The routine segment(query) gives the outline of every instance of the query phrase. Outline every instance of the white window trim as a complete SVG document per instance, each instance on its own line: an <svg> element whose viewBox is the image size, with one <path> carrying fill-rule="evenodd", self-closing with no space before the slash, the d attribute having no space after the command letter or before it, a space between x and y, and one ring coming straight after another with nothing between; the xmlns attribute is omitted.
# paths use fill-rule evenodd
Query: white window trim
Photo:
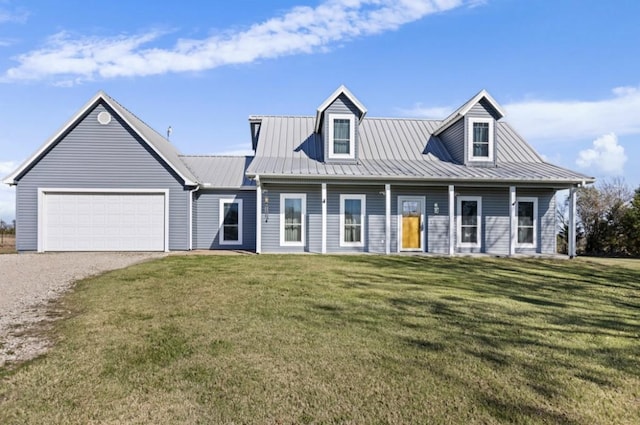
<svg viewBox="0 0 640 425"><path fill-rule="evenodd" d="M485 162L494 160L494 148L495 144L494 135L495 134L494 127L494 118L479 118L469 117L468 120L467 143L468 155L468 161L473 162ZM473 128L475 123L488 123L489 125L488 131L489 135L488 157L480 156L473 156L473 147L474 141L473 137L474 133Z"/></svg>
<svg viewBox="0 0 640 425"><path fill-rule="evenodd" d="M456 228L457 232L457 246L460 248L481 248L482 244L482 197L478 196L458 196L457 201L457 224ZM478 232L477 243L462 242L462 206L461 208L462 201L477 201L477 222Z"/></svg>
<svg viewBox="0 0 640 425"><path fill-rule="evenodd" d="M350 114L328 114L329 134L329 159L355 159L355 119L354 115ZM334 153L334 119L348 119L350 122L350 145L349 154Z"/></svg>
<svg viewBox="0 0 640 425"><path fill-rule="evenodd" d="M305 246L306 234L306 194L294 193L280 193L280 225L279 223L280 230L280 246ZM302 208L301 225L301 242L289 242L285 241L285 231L284 227L285 219L285 199L301 199Z"/></svg>
<svg viewBox="0 0 640 425"><path fill-rule="evenodd" d="M363 247L365 243L365 228L366 206L366 195L342 194L340 196L340 247ZM361 204L361 240L358 242L347 242L344 240L345 232L344 233L345 225L345 200L360 200Z"/></svg>
<svg viewBox="0 0 640 425"><path fill-rule="evenodd" d="M537 224L538 220L538 197L517 197L516 200L516 248L536 248L537 244L538 234L537 235L538 228ZM518 222L519 217L518 214L518 202L533 202L533 243L518 243L518 231L519 227Z"/></svg>
<svg viewBox="0 0 640 425"><path fill-rule="evenodd" d="M219 245L242 245L243 241L243 203L242 199L232 198L221 198L219 201ZM230 240L228 241L224 239L224 231L223 227L224 217L224 204L228 204L231 203L238 203L238 240Z"/></svg>

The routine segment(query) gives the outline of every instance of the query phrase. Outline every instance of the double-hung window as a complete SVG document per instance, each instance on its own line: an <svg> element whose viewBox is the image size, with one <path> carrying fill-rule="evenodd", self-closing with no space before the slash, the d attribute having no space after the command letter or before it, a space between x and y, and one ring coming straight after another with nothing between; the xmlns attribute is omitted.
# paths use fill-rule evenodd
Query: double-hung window
<svg viewBox="0 0 640 425"><path fill-rule="evenodd" d="M243 217L242 199L220 199L219 206L220 215L219 224L219 243L222 245L242 245L242 230Z"/></svg>
<svg viewBox="0 0 640 425"><path fill-rule="evenodd" d="M494 120L490 118L469 118L468 124L469 128L468 137L468 141L469 161L493 161L494 153Z"/></svg>
<svg viewBox="0 0 640 425"><path fill-rule="evenodd" d="M305 240L306 203L306 194L280 194L280 241L281 245L290 246L305 246Z"/></svg>
<svg viewBox="0 0 640 425"><path fill-rule="evenodd" d="M529 198L519 197L517 200L517 246L523 247L536 248L537 221L537 198Z"/></svg>
<svg viewBox="0 0 640 425"><path fill-rule="evenodd" d="M350 114L328 114L329 128L329 158L342 158L351 159L355 158L355 117Z"/></svg>
<svg viewBox="0 0 640 425"><path fill-rule="evenodd" d="M481 247L481 230L482 202L481 197L465 196L459 196L457 202L458 217L457 218L457 238L458 246L472 248L477 247Z"/></svg>
<svg viewBox="0 0 640 425"><path fill-rule="evenodd" d="M364 246L364 239L366 199L365 195L340 195L340 246Z"/></svg>

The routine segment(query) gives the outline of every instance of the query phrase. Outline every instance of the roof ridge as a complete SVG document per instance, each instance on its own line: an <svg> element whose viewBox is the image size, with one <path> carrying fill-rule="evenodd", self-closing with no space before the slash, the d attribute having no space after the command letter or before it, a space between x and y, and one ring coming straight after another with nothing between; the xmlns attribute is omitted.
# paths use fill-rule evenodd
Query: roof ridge
<svg viewBox="0 0 640 425"><path fill-rule="evenodd" d="M167 138L155 129L129 109L123 105L111 96L102 90L99 92L105 97L109 98L109 100L113 102L128 113L142 124L165 140L170 143L169 139Z"/></svg>

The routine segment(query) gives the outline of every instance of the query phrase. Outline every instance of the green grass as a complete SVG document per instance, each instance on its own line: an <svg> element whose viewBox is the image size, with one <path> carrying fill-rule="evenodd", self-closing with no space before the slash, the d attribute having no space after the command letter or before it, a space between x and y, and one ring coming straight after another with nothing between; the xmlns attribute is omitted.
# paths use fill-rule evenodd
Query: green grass
<svg viewBox="0 0 640 425"><path fill-rule="evenodd" d="M0 423L270 423L277 424L309 423L614 424L640 424L640 269L572 261L376 256L174 256L85 280L58 305L70 313L56 325L56 347L41 358L10 370L0 370Z"/></svg>

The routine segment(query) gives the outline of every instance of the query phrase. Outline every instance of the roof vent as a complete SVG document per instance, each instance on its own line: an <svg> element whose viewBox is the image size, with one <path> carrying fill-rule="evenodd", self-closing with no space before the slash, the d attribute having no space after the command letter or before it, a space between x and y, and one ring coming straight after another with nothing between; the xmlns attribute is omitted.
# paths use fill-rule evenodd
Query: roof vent
<svg viewBox="0 0 640 425"><path fill-rule="evenodd" d="M103 111L99 113L97 117L97 120L100 124L105 125L109 124L111 121L112 117L110 113L105 111Z"/></svg>

